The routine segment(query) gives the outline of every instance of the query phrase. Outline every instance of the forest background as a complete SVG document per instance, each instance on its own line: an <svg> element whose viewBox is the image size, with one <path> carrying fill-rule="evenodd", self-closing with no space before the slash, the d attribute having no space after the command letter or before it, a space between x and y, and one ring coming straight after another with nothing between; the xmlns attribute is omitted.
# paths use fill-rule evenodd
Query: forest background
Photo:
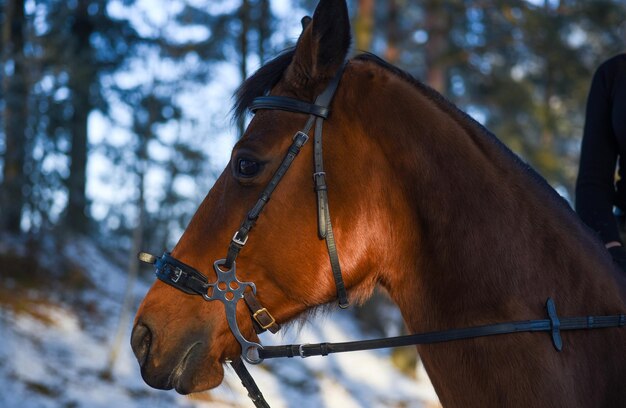
<svg viewBox="0 0 626 408"><path fill-rule="evenodd" d="M0 304L16 304L22 290L41 291L43 285L81 285L81 273L56 249L74 240L89 240L108 255L110 262L126 267L131 278L139 273L134 256L141 247L157 252L172 247L229 157L230 148L242 133L245 121L233 122L230 117L231 97L237 85L266 61L295 42L300 32L300 18L314 9L316 0L0 0L0 300ZM420 0L348 0L353 23L354 49L374 52L436 89L483 124L543 175L558 192L572 203L584 117L585 101L593 72L602 61L626 49L626 6L622 0ZM14 242L20 242L29 250L25 253L15 250ZM53 276L53 282L42 282L41 276Z"/></svg>
<svg viewBox="0 0 626 408"><path fill-rule="evenodd" d="M268 59L295 42L300 30L298 18L314 8L315 1L223 0L157 1L143 0L0 0L1 45L0 138L0 224L4 232L33 234L51 230L85 234L114 249L129 249L134 231L140 225L143 247L168 248L174 243L227 159L230 147L245 125L229 121L231 94L237 85ZM467 1L362 0L349 2L354 22L354 49L375 52L433 87L476 118L540 172L565 198L572 199L586 99L592 72L603 60L626 49L626 6L618 0L576 1L507 1L485 0Z"/></svg>

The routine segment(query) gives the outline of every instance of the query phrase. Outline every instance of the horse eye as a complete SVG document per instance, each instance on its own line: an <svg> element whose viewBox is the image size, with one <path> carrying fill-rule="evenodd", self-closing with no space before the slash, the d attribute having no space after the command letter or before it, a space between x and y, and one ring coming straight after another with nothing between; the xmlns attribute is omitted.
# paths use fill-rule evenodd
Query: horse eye
<svg viewBox="0 0 626 408"><path fill-rule="evenodd" d="M255 161L247 159L239 159L238 164L238 172L240 176L247 177L251 177L257 174L260 168L259 163Z"/></svg>

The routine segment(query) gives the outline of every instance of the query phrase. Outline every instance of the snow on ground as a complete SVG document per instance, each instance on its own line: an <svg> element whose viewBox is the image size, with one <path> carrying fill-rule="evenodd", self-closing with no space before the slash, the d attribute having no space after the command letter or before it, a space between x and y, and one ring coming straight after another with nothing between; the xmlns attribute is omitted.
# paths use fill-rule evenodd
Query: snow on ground
<svg viewBox="0 0 626 408"><path fill-rule="evenodd" d="M144 383L129 345L130 320L127 325L122 347L110 379L102 376L116 332L122 298L127 283L125 273L88 241L79 240L62 247L63 255L83 269L95 287L82 290L78 296L62 294L47 299L44 287L18 294L31 304L27 311L0 303L0 384L0 408L90 407L253 407L233 370L227 369L224 383L215 390L186 397L171 391L160 391L151 388ZM283 359L269 360L257 366L248 367L271 406L275 408L350 407L430 407L438 401L424 374L418 376L420 382L406 376L391 364L388 350L377 351L348 353L303 359ZM312 343L327 341L349 341L373 337L362 332L349 311L338 310L324 317L313 319L299 331L292 329L281 335L261 335L263 344ZM133 291L136 300L132 314L150 286L144 281L138 281ZM0 274L0 284L10 290L15 284Z"/></svg>

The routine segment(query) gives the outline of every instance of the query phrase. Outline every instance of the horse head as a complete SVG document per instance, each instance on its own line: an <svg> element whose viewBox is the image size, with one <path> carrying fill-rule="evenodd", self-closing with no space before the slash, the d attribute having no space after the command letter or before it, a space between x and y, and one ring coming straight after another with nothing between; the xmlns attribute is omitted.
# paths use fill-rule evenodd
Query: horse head
<svg viewBox="0 0 626 408"><path fill-rule="evenodd" d="M225 258L234 233L241 231L241 219L246 220L281 167L299 132L309 134L302 142L298 156L277 183L261 214L257 213L246 232L245 248L236 258L236 275L209 290L216 291L234 289L237 296L246 291L254 292L270 323L256 322L266 328L275 321L279 324L288 322L310 308L332 302L337 296L337 288L325 242L319 225L314 173L314 149L313 133L322 123L306 122L314 116L299 112L259 108L242 138L233 149L230 161L200 206L169 258L193 268L202 281L202 274L212 283L223 272L232 269L214 261ZM383 157L376 157L377 148L359 137L360 129L350 121L354 116L344 102L349 92L348 75L341 75L350 43L350 25L345 1L321 0L310 24L306 24L294 50L275 59L246 82L239 90L239 110L246 109L253 98L266 94L313 102L333 80L342 82L336 92L331 112L324 125L324 174L317 174L327 182L336 248L351 248L341 259L342 279L353 300L363 297L373 289L377 276L366 273L374 256L384 260L384 254L373 245L381 236L372 235L372 229L390 225L378 201L367 199L384 193L362 185L363 178L379 189L384 189ZM223 363L242 354L242 344L234 336L226 318L227 308L233 307L232 317L242 340L254 345L258 342L251 313L242 302L210 302L157 280L144 299L137 314L131 342L146 382L154 387L186 393L209 389L222 383ZM372 160L379 163L376 173L372 167Z"/></svg>

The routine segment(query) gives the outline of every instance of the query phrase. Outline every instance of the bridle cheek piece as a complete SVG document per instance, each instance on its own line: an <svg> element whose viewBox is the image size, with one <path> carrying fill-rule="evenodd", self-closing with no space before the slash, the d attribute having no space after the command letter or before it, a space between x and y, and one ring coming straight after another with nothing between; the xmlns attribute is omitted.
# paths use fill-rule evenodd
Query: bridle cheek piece
<svg viewBox="0 0 626 408"><path fill-rule="evenodd" d="M176 259L166 252L159 258L144 252L139 254L139 261L155 265L157 278L187 294L202 296L205 301L219 301L224 304L227 322L232 333L241 346L241 357L233 358L229 362L242 381L256 407L270 407L240 358L252 364L258 364L266 358L324 356L332 353L434 343L511 333L547 331L551 334L553 345L558 352L562 349L561 330L593 329L626 326L626 315L571 317L559 318L553 300L549 297L546 303L548 319L519 321L370 340L338 343L302 344L264 347L259 343L248 341L241 333L236 318L236 307L239 300L243 298L250 311L253 325L257 334L267 330L276 333L280 327L272 315L257 301L255 283L240 281L236 275L236 258L248 241L250 231L279 183L304 145L308 142L310 129L315 125L313 153L314 157L313 179L317 198L318 220L318 236L326 243L340 307L345 309L349 305L340 265L329 212L326 178L322 156L322 133L324 120L328 118L330 104L336 91L345 67L344 63L313 104L291 98L279 96L256 97L249 108L253 113L261 109L278 110L309 114L308 119L303 129L295 134L288 151L254 206L248 213L230 242L226 258L215 260L213 267L217 278L214 283L208 283L208 278L192 267Z"/></svg>

